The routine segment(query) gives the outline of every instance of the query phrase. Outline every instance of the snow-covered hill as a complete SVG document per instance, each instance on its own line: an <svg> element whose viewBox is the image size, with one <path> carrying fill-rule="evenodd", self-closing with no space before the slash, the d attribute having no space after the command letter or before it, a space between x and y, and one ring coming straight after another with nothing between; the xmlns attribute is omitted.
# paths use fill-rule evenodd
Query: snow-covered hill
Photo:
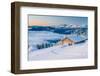
<svg viewBox="0 0 100 76"><path fill-rule="evenodd" d="M66 45L59 45L48 48L37 50L39 51L29 51L29 60L50 60L65 59L74 59L87 58L88 56L88 45L87 41L84 43L83 43L75 45L70 46Z"/></svg>
<svg viewBox="0 0 100 76"><path fill-rule="evenodd" d="M58 42L62 40L66 37L71 40L72 40L76 43L76 42L80 42L84 40L84 41L87 40L88 40L87 30L89 29L85 28L78 28L79 26L74 25L70 25L62 24L64 25L48 26L35 26L29 27L28 32L28 52L29 52L28 54L29 60L41 60L56 59L67 59L82 58L86 58L87 56L87 43L81 42L83 43L79 43L72 46L62 45L57 45L57 41Z"/></svg>

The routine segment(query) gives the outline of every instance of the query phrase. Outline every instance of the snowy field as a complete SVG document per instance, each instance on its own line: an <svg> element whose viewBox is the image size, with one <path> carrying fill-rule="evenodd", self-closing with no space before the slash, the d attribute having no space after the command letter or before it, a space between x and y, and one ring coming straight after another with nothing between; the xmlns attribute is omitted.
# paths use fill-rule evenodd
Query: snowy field
<svg viewBox="0 0 100 76"><path fill-rule="evenodd" d="M62 45L50 47L51 48L41 49L38 51L30 51L29 54L29 60L50 60L65 59L74 59L87 58L88 56L88 43L86 42L84 43L78 44L70 46L64 45L62 47Z"/></svg>
<svg viewBox="0 0 100 76"><path fill-rule="evenodd" d="M29 42L28 47L28 60L51 60L56 59L54 60L59 59L74 59L87 58L88 56L88 40L85 41L85 42L77 44L74 44L70 46L66 45L67 44L61 45L57 45L55 42L55 44L49 41L61 40L60 39L64 38L65 34L61 34L49 31L29 31L28 38L29 36L28 41L29 41L28 44ZM81 41L85 39L87 39L84 35L84 37L80 35L78 36L77 36L74 34L70 34L66 36L69 37L69 38L74 40L75 41ZM54 44L53 46L41 48L40 50L37 46L37 45L41 45L43 44Z"/></svg>
<svg viewBox="0 0 100 76"><path fill-rule="evenodd" d="M28 39L29 43L28 41L29 45L29 51L34 51L38 50L37 45L39 45L46 44L46 43L50 44L51 43L47 40L56 40L60 39L64 37L65 36L57 33L45 31L29 31L29 41Z"/></svg>

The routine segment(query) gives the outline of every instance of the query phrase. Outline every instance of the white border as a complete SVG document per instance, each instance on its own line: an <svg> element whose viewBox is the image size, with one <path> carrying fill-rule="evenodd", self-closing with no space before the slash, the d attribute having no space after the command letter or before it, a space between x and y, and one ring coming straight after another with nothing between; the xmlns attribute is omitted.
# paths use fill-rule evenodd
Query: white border
<svg viewBox="0 0 100 76"><path fill-rule="evenodd" d="M33 7L21 7L20 10L20 19L21 17L20 24L20 42L21 46L20 51L20 68L21 70L34 69L50 68L66 67L84 66L89 66L94 65L94 11L78 10L74 9L76 10L70 9L61 9L49 8ZM28 62L27 57L28 53L27 55L28 49L27 51L28 46L26 45L28 45L27 40L28 40L27 33L28 32L27 27L28 26L27 23L28 25L27 16L28 14L32 14L45 15L53 15L68 16L81 16L88 17L88 58L86 59L79 59L63 60L58 60L42 61L29 61Z"/></svg>

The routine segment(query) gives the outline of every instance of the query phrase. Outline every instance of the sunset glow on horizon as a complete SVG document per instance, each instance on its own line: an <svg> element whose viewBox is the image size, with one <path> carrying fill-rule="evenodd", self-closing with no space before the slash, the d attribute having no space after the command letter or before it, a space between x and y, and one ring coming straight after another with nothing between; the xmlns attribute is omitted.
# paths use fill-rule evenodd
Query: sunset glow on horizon
<svg viewBox="0 0 100 76"><path fill-rule="evenodd" d="M42 26L46 26L53 25L66 24L70 24L83 26L88 25L88 18L86 17L82 17L68 16L54 16L40 15L29 15L28 18L28 26L35 26L33 25Z"/></svg>
<svg viewBox="0 0 100 76"><path fill-rule="evenodd" d="M40 25L47 26L48 24L48 22L36 20L30 20L29 22L29 26L38 25L36 26Z"/></svg>

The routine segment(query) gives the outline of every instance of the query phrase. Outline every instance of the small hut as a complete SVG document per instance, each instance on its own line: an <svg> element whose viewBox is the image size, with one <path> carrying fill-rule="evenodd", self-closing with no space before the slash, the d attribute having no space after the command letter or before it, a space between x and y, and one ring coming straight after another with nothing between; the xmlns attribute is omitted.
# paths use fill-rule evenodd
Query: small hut
<svg viewBox="0 0 100 76"><path fill-rule="evenodd" d="M69 45L81 43L86 41L88 39L80 36L74 35L72 36L67 36L69 37L66 36L57 43L59 45L64 45L65 44Z"/></svg>
<svg viewBox="0 0 100 76"><path fill-rule="evenodd" d="M66 38L65 37L62 41L61 39L61 43L62 45L66 44L70 45L74 44L74 41L70 39Z"/></svg>
<svg viewBox="0 0 100 76"><path fill-rule="evenodd" d="M74 41L68 38L69 37L65 37L56 44L59 44L64 45L65 44L70 45L74 44Z"/></svg>

